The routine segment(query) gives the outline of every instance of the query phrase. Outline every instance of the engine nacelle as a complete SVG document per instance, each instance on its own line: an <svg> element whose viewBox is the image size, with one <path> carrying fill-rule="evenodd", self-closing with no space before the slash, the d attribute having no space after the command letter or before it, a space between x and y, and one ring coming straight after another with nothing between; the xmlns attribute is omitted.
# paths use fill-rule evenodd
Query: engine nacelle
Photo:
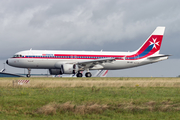
<svg viewBox="0 0 180 120"><path fill-rule="evenodd" d="M73 64L57 64L54 66L58 69L49 69L50 74L53 75L70 74L74 74L77 73L79 69L77 65Z"/></svg>
<svg viewBox="0 0 180 120"><path fill-rule="evenodd" d="M49 73L52 75L62 75L63 73L62 74L62 69L49 69Z"/></svg>
<svg viewBox="0 0 180 120"><path fill-rule="evenodd" d="M62 67L63 73L66 74L74 74L78 72L78 66L74 64L63 64Z"/></svg>

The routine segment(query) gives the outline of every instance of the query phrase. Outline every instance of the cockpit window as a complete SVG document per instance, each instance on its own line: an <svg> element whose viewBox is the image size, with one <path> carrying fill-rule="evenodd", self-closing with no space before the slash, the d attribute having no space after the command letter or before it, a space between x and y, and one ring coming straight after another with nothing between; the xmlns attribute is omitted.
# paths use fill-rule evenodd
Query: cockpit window
<svg viewBox="0 0 180 120"><path fill-rule="evenodd" d="M14 55L13 58L18 58L22 57L22 55Z"/></svg>

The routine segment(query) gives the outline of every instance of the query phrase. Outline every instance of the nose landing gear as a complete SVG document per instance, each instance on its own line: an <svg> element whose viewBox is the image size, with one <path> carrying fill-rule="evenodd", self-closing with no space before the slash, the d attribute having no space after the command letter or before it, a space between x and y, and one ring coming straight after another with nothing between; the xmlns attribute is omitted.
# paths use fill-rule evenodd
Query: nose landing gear
<svg viewBox="0 0 180 120"><path fill-rule="evenodd" d="M32 75L30 75L31 70L32 69L28 68L28 74L26 75L28 78Z"/></svg>

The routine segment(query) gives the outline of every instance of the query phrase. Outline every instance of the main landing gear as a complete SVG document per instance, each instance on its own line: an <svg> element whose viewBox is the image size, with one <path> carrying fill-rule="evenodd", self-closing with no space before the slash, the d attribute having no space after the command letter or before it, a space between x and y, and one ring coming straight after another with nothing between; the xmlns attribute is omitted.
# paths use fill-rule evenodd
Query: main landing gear
<svg viewBox="0 0 180 120"><path fill-rule="evenodd" d="M75 75L78 77L82 77L84 75L80 72L79 72Z"/></svg>
<svg viewBox="0 0 180 120"><path fill-rule="evenodd" d="M89 71L89 69L86 69L87 72L85 74L86 77L92 77L92 75ZM82 77L83 75L80 71L75 75L78 77Z"/></svg>
<svg viewBox="0 0 180 120"><path fill-rule="evenodd" d="M84 75L87 77L91 77L93 75L89 72L88 72Z"/></svg>
<svg viewBox="0 0 180 120"><path fill-rule="evenodd" d="M89 68L84 69L87 71L85 74L86 77L91 77L93 75L89 72Z"/></svg>
<svg viewBox="0 0 180 120"><path fill-rule="evenodd" d="M91 77L93 75L89 72L86 72L85 76L87 77ZM83 75L83 74L79 72L75 75L78 77L82 77Z"/></svg>
<svg viewBox="0 0 180 120"><path fill-rule="evenodd" d="M32 75L30 75L31 70L32 69L28 68L28 74L26 75L28 78Z"/></svg>

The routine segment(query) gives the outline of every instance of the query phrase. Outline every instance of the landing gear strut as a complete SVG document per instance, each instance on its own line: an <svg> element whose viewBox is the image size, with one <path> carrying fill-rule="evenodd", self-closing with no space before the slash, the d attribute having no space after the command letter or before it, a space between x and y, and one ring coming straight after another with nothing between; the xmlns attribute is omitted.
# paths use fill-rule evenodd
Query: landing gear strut
<svg viewBox="0 0 180 120"><path fill-rule="evenodd" d="M32 69L28 68L28 74L25 76L30 77L31 75L30 74L31 70Z"/></svg>

